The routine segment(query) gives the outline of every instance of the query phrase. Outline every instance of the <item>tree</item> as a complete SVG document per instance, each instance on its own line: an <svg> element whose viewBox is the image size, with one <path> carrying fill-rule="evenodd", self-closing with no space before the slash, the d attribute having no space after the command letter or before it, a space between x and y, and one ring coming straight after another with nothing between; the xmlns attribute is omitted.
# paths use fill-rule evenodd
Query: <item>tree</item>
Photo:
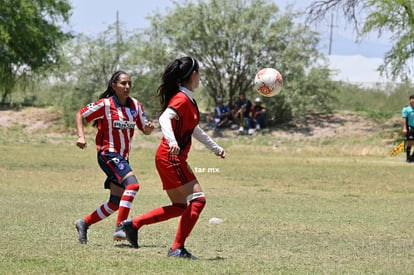
<svg viewBox="0 0 414 275"><path fill-rule="evenodd" d="M64 122L68 125L72 125L74 115L80 107L86 104L97 100L99 96L106 88L108 84L107 82L111 75L117 70L122 70L130 74L132 81L132 95L136 96L145 107L146 112L151 112L151 106L157 106L156 97L151 95L156 88L144 73L146 65L142 48L141 34L137 33L129 35L123 29L120 23L117 22L108 26L107 29L93 37L88 36L81 34L77 36L72 40L67 42L61 50L64 57L59 67L56 68L51 75L57 80L55 84L61 91L62 85L66 86L64 97L62 97L61 105L64 112Z"/></svg>
<svg viewBox="0 0 414 275"><path fill-rule="evenodd" d="M3 92L2 97L3 104L18 80L24 79L59 61L59 57L58 50L61 43L70 37L70 34L62 31L59 24L68 22L70 14L71 8L68 0L0 0L0 41L3 41L0 45L0 88Z"/></svg>
<svg viewBox="0 0 414 275"><path fill-rule="evenodd" d="M200 0L196 3L188 2L182 5L178 4L165 15L156 14L150 18L151 27L148 31L149 38L147 45L148 56L155 71L160 71L170 59L180 55L192 55L201 62L202 72L202 83L211 98L221 97L228 98L230 105L236 101L240 92L249 93L253 90L252 86L254 77L257 71L264 67L275 67L283 74L286 92L277 97L267 100L267 108L270 109L271 119L279 118L280 113L285 111L293 113L314 108L308 104L310 96L317 99L315 104L326 107L326 103L329 97L324 95L324 91L300 91L308 79L307 72L322 58L317 48L319 40L316 33L305 27L295 23L295 14L289 11L285 14L281 14L278 8L272 1L260 0L216 0L204 1ZM330 80L324 74L323 82Z"/></svg>
<svg viewBox="0 0 414 275"><path fill-rule="evenodd" d="M385 32L391 32L390 41L393 41L393 47L384 55L384 63L379 68L382 73L395 78L399 77L406 80L412 71L412 59L414 55L414 2L411 0L336 0L330 1L324 0L322 1L314 1L307 9L308 21L313 22L321 20L330 12L338 12L343 14L348 21L352 23L357 31L357 38L361 39L370 32L377 31L379 37Z"/></svg>

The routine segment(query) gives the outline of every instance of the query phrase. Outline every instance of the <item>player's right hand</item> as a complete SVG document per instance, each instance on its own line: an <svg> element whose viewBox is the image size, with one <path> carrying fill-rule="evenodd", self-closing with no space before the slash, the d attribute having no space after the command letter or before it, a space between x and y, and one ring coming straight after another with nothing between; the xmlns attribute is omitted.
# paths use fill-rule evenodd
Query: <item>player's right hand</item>
<svg viewBox="0 0 414 275"><path fill-rule="evenodd" d="M85 138L83 137L79 137L76 144L79 148L84 149L87 147L87 143Z"/></svg>
<svg viewBox="0 0 414 275"><path fill-rule="evenodd" d="M169 152L171 153L169 154L175 155L179 155L180 151L180 147L177 145L171 145L170 148Z"/></svg>

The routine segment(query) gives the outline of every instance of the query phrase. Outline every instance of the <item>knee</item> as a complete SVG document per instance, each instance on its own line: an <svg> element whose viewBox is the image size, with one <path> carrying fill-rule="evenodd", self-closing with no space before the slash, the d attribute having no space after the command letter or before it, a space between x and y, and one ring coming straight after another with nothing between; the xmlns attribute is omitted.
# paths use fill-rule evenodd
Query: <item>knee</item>
<svg viewBox="0 0 414 275"><path fill-rule="evenodd" d="M139 189L139 184L137 179L134 175L130 175L132 176L129 176L122 181L122 186L127 190L131 190L138 191Z"/></svg>
<svg viewBox="0 0 414 275"><path fill-rule="evenodd" d="M202 211L205 206L206 202L205 194L203 192L200 192L191 194L187 197L187 201L190 203L191 207L191 216L196 217L200 216L199 215Z"/></svg>
<svg viewBox="0 0 414 275"><path fill-rule="evenodd" d="M109 202L118 207L119 207L120 201L121 201L121 197L119 196L115 196L117 195L110 194Z"/></svg>

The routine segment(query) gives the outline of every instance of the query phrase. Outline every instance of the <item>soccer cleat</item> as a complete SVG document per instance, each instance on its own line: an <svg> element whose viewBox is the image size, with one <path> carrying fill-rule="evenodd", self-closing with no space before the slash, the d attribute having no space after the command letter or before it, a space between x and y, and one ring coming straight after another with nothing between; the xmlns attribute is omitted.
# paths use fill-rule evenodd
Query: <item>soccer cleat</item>
<svg viewBox="0 0 414 275"><path fill-rule="evenodd" d="M84 219L77 219L79 220L75 221L75 226L77 230L78 234L78 239L81 244L87 244L87 231L89 227L89 226Z"/></svg>
<svg viewBox="0 0 414 275"><path fill-rule="evenodd" d="M122 227L120 226L122 225L119 225L117 226L116 227L113 235L113 239L116 241L128 240L127 239L126 234Z"/></svg>
<svg viewBox="0 0 414 275"><path fill-rule="evenodd" d="M138 241L138 229L134 228L132 223L132 219L129 219L122 221L120 225L119 225L126 235L126 238L129 242L132 248L139 248Z"/></svg>
<svg viewBox="0 0 414 275"><path fill-rule="evenodd" d="M188 252L184 247L180 247L180 248L173 250L170 249L168 252L167 256L170 257L184 258L193 259L197 259L197 257Z"/></svg>

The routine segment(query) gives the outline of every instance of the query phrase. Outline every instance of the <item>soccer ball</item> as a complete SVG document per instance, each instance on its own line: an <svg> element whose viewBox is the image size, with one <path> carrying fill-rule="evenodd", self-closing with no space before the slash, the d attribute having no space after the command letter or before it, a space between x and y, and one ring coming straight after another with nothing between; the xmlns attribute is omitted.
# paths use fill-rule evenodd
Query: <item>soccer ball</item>
<svg viewBox="0 0 414 275"><path fill-rule="evenodd" d="M271 97L276 95L280 93L281 90L283 85L283 81L281 73L275 69L271 68L264 68L259 71L256 75L254 80L254 84L257 91L263 96L267 97Z"/></svg>

